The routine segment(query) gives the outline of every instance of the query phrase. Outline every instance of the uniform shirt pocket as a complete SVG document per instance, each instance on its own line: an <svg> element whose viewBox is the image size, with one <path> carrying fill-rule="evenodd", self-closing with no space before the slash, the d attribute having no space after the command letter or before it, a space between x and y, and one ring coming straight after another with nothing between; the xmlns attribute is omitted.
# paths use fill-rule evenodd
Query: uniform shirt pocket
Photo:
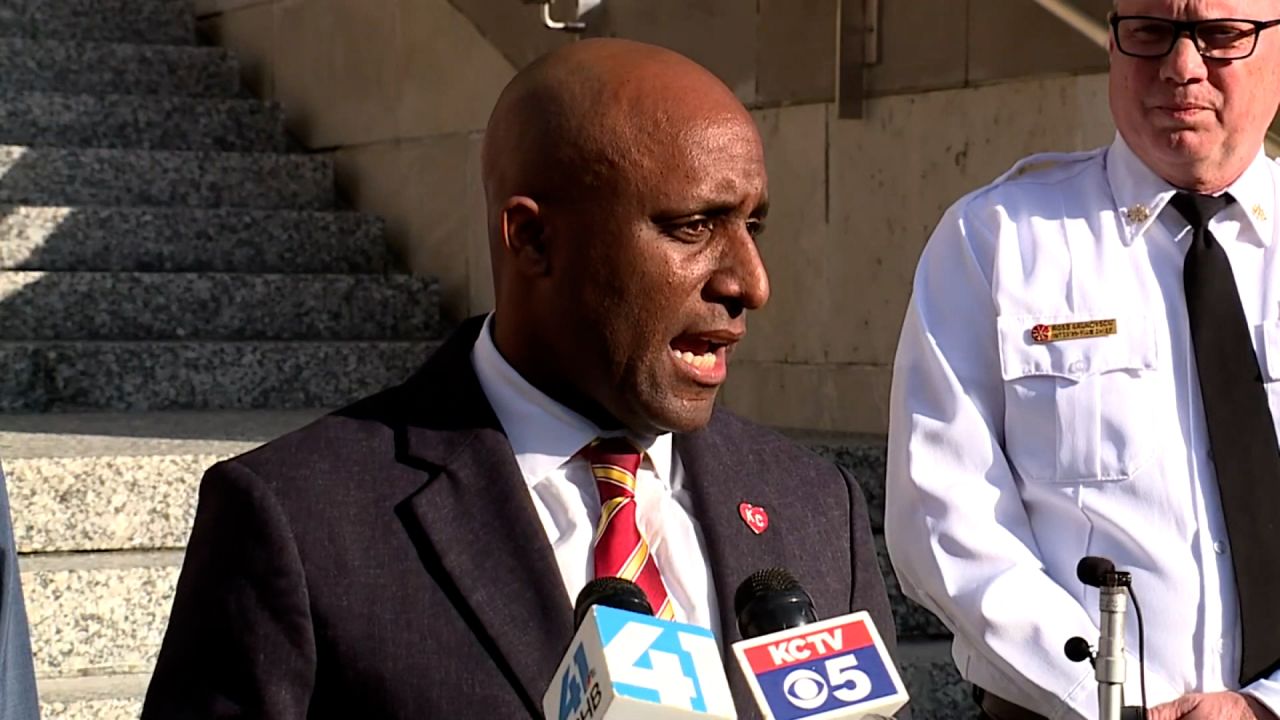
<svg viewBox="0 0 1280 720"><path fill-rule="evenodd" d="M1280 422L1280 317L1262 323L1255 328L1255 342L1257 343L1259 364L1273 422ZM1278 437L1280 437L1280 423L1276 427Z"/></svg>
<svg viewBox="0 0 1280 720"><path fill-rule="evenodd" d="M1148 462L1155 446L1150 437L1149 410L1153 406L1151 373L1159 368L1155 334L1146 317L1101 312L1084 315L1032 315L1002 316L997 319L1001 369L1005 393L1005 451L1012 468L1025 481L1064 483L1111 481L1130 478ZM1111 335L1036 343L1032 338L1033 326L1116 319L1116 333Z"/></svg>

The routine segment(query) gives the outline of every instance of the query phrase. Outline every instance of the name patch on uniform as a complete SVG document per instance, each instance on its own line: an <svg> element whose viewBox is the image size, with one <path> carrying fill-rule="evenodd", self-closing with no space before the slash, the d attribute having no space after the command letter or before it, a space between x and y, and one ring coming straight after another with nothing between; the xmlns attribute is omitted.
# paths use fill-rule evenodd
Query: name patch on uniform
<svg viewBox="0 0 1280 720"><path fill-rule="evenodd" d="M1099 337L1117 334L1117 319L1106 319L1058 324L1037 324L1031 328L1030 332L1033 342L1041 344L1068 340Z"/></svg>

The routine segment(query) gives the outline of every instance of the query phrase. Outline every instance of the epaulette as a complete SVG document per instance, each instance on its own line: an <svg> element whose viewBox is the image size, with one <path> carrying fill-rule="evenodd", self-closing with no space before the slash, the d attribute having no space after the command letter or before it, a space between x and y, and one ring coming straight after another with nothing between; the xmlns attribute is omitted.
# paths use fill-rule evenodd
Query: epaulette
<svg viewBox="0 0 1280 720"><path fill-rule="evenodd" d="M993 185L1034 175L1056 168L1078 164L1092 159L1105 151L1105 147L1086 151L1063 153L1039 153L1021 159L991 184Z"/></svg>

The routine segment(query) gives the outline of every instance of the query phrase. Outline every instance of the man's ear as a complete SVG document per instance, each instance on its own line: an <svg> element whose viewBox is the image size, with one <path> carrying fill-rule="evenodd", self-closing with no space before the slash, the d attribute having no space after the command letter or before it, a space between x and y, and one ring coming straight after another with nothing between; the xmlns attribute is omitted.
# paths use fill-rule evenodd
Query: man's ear
<svg viewBox="0 0 1280 720"><path fill-rule="evenodd" d="M502 210L501 221L502 236L508 261L518 273L528 276L542 276L549 272L550 266L547 250L547 229L538 203L529 197L515 196L508 199Z"/></svg>

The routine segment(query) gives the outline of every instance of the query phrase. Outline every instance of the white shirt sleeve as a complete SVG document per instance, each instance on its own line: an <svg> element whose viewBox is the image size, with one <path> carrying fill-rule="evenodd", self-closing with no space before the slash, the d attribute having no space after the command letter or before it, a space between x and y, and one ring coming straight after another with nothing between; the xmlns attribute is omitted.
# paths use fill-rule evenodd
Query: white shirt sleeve
<svg viewBox="0 0 1280 720"><path fill-rule="evenodd" d="M1269 709L1274 714L1280 717L1280 669L1266 678L1260 679L1243 688L1243 692L1255 698Z"/></svg>
<svg viewBox="0 0 1280 720"><path fill-rule="evenodd" d="M1003 451L1005 399L992 288L994 243L990 232L965 215L963 201L945 215L920 261L895 361L892 393L887 476L886 541L905 593L939 616L975 657L959 660L965 678L1004 698L1055 719L1097 717L1096 685L1090 665L1069 662L1062 649L1067 639L1078 635L1096 643L1098 628L1075 598L1046 574L1014 476ZM1127 698L1137 705L1136 691Z"/></svg>

